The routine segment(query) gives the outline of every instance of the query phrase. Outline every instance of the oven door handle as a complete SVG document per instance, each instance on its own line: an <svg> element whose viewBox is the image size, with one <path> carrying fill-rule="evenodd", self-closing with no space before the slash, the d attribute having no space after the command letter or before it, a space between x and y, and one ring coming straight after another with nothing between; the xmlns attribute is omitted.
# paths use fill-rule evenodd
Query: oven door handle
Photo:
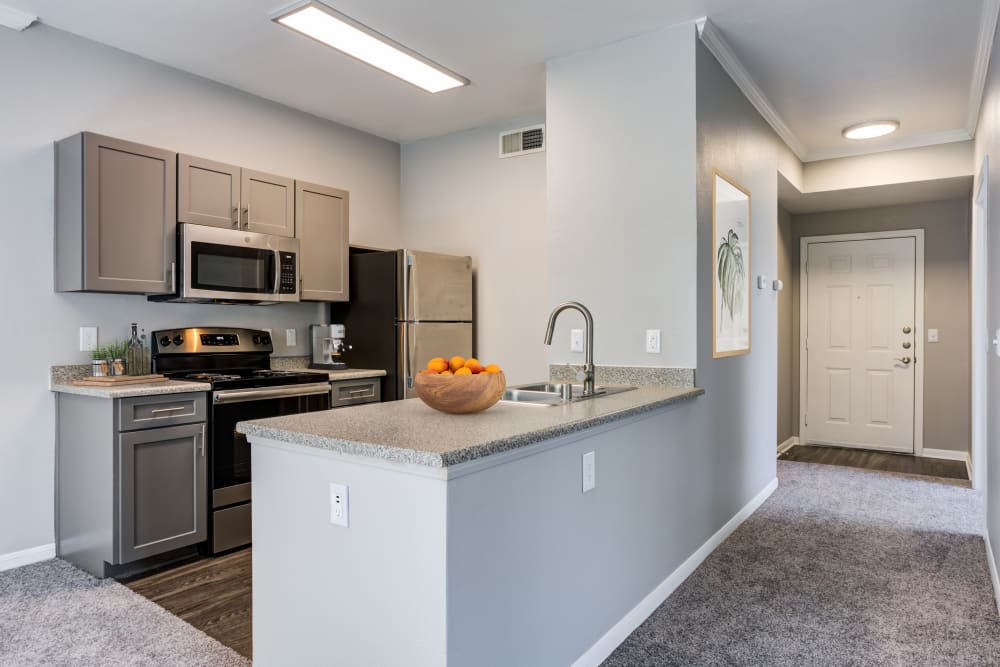
<svg viewBox="0 0 1000 667"><path fill-rule="evenodd" d="M218 404L235 403L280 398L328 394L332 391L329 383L312 383L307 384L269 388L258 388L242 390L219 390L213 392L213 403Z"/></svg>

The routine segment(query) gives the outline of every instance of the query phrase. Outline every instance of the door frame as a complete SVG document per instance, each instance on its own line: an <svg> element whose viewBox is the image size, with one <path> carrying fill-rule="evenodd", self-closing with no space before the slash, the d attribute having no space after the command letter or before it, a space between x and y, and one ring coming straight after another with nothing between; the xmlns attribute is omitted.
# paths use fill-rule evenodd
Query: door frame
<svg viewBox="0 0 1000 667"><path fill-rule="evenodd" d="M924 229L908 229L878 232L809 236L801 236L799 259L799 357L800 374L799 387L799 439L802 444L807 444L805 419L808 402L808 359L806 351L808 300L808 246L812 243L820 243L907 238L915 238L915 307L913 363L914 373L914 425L913 456L923 456L924 417L924 365L923 361L925 292L924 287ZM840 444L815 441L819 444Z"/></svg>
<svg viewBox="0 0 1000 667"><path fill-rule="evenodd" d="M987 368L990 352L990 341L988 317L988 273L989 261L987 240L988 235L989 183L989 157L984 155L973 196L972 205L970 264L971 310L971 411L970 476L973 489L985 490L987 484L986 467L987 463L988 399L988 387Z"/></svg>

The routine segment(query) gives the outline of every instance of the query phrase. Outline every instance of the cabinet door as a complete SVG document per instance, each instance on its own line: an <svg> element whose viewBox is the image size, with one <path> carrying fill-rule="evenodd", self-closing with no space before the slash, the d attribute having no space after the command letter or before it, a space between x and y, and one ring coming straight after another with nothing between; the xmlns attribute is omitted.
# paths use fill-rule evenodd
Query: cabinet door
<svg viewBox="0 0 1000 667"><path fill-rule="evenodd" d="M348 268L349 228L349 193L342 190L296 181L295 201L296 234L300 241L299 264L301 284L300 299L304 301L347 301L349 296Z"/></svg>
<svg viewBox="0 0 1000 667"><path fill-rule="evenodd" d="M235 228L239 226L241 175L240 168L235 166L182 154L178 156L178 221L225 228Z"/></svg>
<svg viewBox="0 0 1000 667"><path fill-rule="evenodd" d="M84 139L84 289L90 291L159 294L172 292L176 246L176 153L89 133Z"/></svg>
<svg viewBox="0 0 1000 667"><path fill-rule="evenodd" d="M243 229L254 232L291 237L295 236L294 221L294 184L292 179L249 170L243 168L241 181L242 223Z"/></svg>
<svg viewBox="0 0 1000 667"><path fill-rule="evenodd" d="M118 451L118 482L116 490L116 552L119 563L125 563L204 541L207 537L205 424L193 424L119 434Z"/></svg>

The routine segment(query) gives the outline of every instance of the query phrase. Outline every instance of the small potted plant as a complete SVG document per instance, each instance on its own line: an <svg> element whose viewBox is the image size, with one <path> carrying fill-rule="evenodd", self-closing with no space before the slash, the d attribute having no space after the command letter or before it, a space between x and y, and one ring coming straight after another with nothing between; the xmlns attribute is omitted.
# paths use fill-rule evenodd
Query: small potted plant
<svg viewBox="0 0 1000 667"><path fill-rule="evenodd" d="M107 366L108 364L108 374L114 376L121 375L125 375L125 358L127 353L128 341L118 340L110 343L105 347Z"/></svg>
<svg viewBox="0 0 1000 667"><path fill-rule="evenodd" d="M92 376L101 377L108 375L108 354L106 348L102 346L97 346L91 353L92 362L91 367Z"/></svg>

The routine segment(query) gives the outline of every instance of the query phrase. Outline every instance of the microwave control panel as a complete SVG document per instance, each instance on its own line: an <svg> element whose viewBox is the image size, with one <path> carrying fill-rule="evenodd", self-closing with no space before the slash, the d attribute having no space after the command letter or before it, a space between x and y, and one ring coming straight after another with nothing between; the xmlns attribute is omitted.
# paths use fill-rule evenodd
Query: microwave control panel
<svg viewBox="0 0 1000 667"><path fill-rule="evenodd" d="M292 252L280 252L280 279L279 294L295 294L297 291L297 279L296 254Z"/></svg>

